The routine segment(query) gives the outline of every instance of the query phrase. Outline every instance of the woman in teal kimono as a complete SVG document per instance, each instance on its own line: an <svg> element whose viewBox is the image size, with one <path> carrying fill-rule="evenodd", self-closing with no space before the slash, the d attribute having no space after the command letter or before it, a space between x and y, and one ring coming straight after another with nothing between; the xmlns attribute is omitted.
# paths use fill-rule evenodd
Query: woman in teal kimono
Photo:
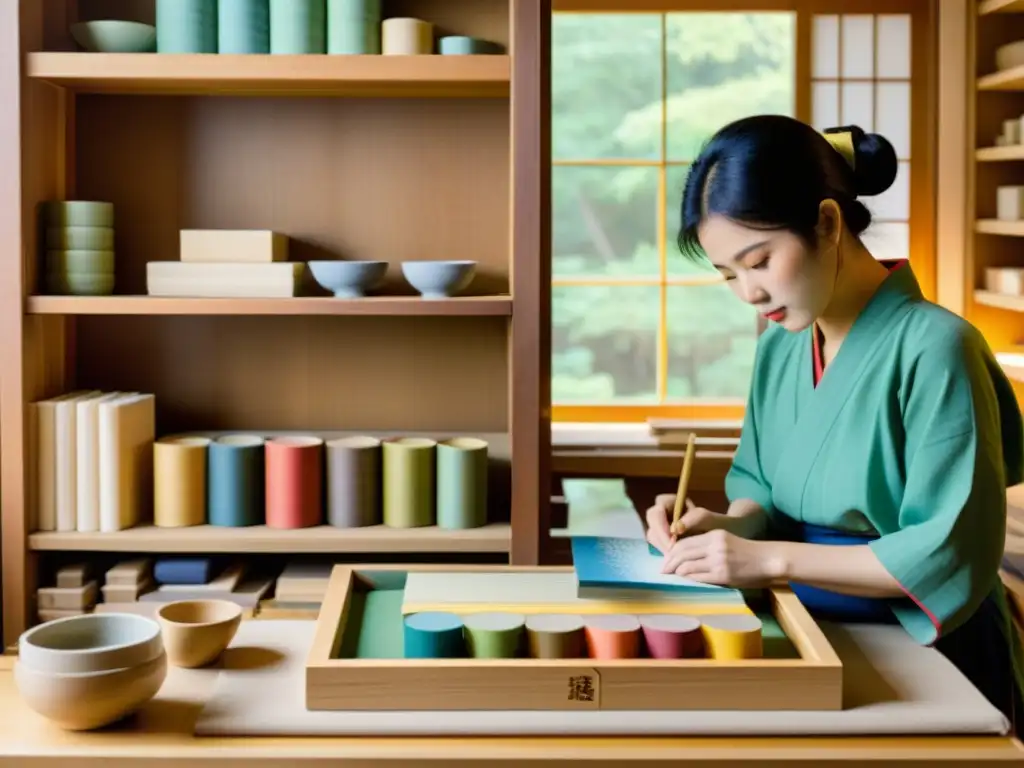
<svg viewBox="0 0 1024 768"><path fill-rule="evenodd" d="M681 250L712 262L737 295L772 322L759 339L741 438L725 486L729 509L717 512L687 504L680 531L670 531L668 519L675 497L663 495L647 513L649 542L664 554L664 570L707 582L746 588L786 580L815 615L838 620L898 621L915 640L941 650L1012 723L1024 723L1020 646L998 571L1004 546L1007 485L1020 483L1024 474L1024 428L1014 393L981 334L962 318L924 299L909 263L878 261L860 240L872 217L860 198L881 193L894 182L897 166L895 151L885 138L847 126L822 133L784 116L761 116L735 121L715 135L690 168L682 203Z"/></svg>

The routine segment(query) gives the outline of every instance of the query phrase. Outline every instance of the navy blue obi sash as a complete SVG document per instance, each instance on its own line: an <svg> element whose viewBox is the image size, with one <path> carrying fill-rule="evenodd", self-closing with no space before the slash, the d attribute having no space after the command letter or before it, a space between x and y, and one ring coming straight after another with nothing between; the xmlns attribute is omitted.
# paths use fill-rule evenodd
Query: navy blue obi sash
<svg viewBox="0 0 1024 768"><path fill-rule="evenodd" d="M847 595L795 582L790 582L791 589L809 611L819 618L848 622L860 621L892 623L896 621L887 599ZM863 545L878 537L873 534L861 534L844 532L831 528L804 523L798 525L796 539L807 543L829 545Z"/></svg>

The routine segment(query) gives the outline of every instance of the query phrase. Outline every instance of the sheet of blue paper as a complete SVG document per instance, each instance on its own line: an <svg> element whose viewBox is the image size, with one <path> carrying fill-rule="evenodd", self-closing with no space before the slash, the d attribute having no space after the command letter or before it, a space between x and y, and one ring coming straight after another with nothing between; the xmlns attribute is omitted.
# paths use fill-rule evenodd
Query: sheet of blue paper
<svg viewBox="0 0 1024 768"><path fill-rule="evenodd" d="M662 574L661 570L664 560L660 554L652 554L645 540L630 538L595 537L580 536L572 538L571 543L574 568L581 589L607 589L653 590L663 592L713 596L717 599L727 599L739 596L738 590L696 581L672 574Z"/></svg>

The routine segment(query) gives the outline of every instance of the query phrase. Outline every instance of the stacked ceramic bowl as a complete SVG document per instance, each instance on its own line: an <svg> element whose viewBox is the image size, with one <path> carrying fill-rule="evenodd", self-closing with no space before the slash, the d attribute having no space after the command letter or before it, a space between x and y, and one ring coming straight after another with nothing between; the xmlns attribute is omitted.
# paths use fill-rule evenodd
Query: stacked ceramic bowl
<svg viewBox="0 0 1024 768"><path fill-rule="evenodd" d="M18 657L14 667L15 682L22 699L36 712L68 730L90 730L112 723L134 712L157 693L166 678L167 662L160 625L152 619L140 615L111 613L107 614L88 614L54 620L29 629L19 638Z"/></svg>
<svg viewBox="0 0 1024 768"><path fill-rule="evenodd" d="M114 291L114 212L112 203L87 201L51 201L43 204L43 214L45 229L45 285L48 293L62 295L108 295Z"/></svg>

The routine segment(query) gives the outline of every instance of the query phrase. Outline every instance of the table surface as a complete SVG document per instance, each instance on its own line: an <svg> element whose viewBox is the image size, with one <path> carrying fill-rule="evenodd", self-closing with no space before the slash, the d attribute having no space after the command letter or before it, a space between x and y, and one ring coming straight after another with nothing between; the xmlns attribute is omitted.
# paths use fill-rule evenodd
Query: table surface
<svg viewBox="0 0 1024 768"><path fill-rule="evenodd" d="M432 766L486 763L491 767L560 765L567 761L583 761L594 766L671 764L676 766L785 765L801 762L816 766L848 764L853 760L905 766L913 764L972 765L979 762L1024 762L1024 745L1009 737L819 738L403 738L213 738L193 736L193 725L210 692L209 679L185 674L167 677L174 694L154 701L123 724L91 733L64 732L23 705L12 678L13 656L0 657L0 765L32 768L66 765L112 768L116 766L153 766L161 768L202 768L235 764L265 768L305 768L312 766Z"/></svg>

